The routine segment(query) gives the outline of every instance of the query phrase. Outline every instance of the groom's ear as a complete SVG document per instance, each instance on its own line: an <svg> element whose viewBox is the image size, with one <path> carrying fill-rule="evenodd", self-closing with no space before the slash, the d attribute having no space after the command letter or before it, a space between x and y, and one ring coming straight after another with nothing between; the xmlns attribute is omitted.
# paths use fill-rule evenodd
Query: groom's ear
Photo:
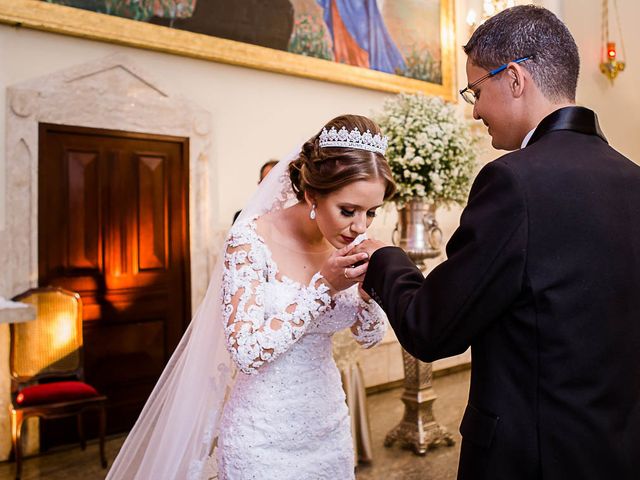
<svg viewBox="0 0 640 480"><path fill-rule="evenodd" d="M525 71L520 65L515 63L511 63L507 68L507 74L509 81L509 88L513 97L515 98L519 98L523 95L525 83L527 79L525 77Z"/></svg>

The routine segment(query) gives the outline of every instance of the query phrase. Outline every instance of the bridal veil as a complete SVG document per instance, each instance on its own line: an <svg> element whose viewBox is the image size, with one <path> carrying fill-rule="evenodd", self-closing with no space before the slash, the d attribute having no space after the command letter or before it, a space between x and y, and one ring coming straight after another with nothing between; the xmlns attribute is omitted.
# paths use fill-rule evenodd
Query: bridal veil
<svg viewBox="0 0 640 480"><path fill-rule="evenodd" d="M223 255L217 261L204 299L195 314L188 328L168 363L134 426L123 445L107 476L107 480L206 480L218 477L214 450L216 445L217 431L225 400L233 383L235 368L227 351L221 311L221 283L223 267ZM260 184L258 189L240 215L237 222L292 205L296 202L288 175L289 165L299 154L298 148L292 155L278 163Z"/></svg>

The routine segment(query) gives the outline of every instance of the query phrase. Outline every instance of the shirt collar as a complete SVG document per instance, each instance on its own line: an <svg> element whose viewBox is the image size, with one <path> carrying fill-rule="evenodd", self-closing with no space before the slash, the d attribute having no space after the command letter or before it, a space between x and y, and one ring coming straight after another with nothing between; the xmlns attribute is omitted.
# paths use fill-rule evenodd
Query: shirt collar
<svg viewBox="0 0 640 480"><path fill-rule="evenodd" d="M521 149L524 149L527 145L534 133L537 127L532 129L531 129L524 138L521 145Z"/></svg>

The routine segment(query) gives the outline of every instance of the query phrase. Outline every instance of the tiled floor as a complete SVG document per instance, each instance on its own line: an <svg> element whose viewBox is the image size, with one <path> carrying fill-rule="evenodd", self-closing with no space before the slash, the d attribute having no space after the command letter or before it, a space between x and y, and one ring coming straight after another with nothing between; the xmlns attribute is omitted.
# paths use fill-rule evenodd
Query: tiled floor
<svg viewBox="0 0 640 480"><path fill-rule="evenodd" d="M383 446L384 437L402 418L404 407L400 399L403 390L399 389L369 396L369 414L374 442L373 461L371 465L360 466L357 471L357 480L455 480L461 439L458 429L467 401L469 386L470 370L463 371L434 379L434 388L438 397L434 404L434 415L438 423L452 434L456 444L451 447L444 446L428 451L425 456L418 456L397 446L387 448Z"/></svg>
<svg viewBox="0 0 640 480"><path fill-rule="evenodd" d="M382 443L387 432L401 420L404 406L400 400L401 388L369 396L369 412L374 442L374 458L372 464L359 466L357 474L357 480L453 480L456 476L460 437L458 427L466 403L469 381L469 370L435 378L434 387L438 397L434 405L434 413L438 422L453 434L456 444L451 447L442 447L429 451L426 455L421 457L398 447L385 448ZM65 448L53 453L45 454L24 460L22 480L103 480L107 472L99 467L98 446L92 441L84 452L77 448ZM111 463L122 443L125 437L121 436L109 439L107 443L107 457ZM0 480L13 479L15 474L14 463L2 462L0 466Z"/></svg>

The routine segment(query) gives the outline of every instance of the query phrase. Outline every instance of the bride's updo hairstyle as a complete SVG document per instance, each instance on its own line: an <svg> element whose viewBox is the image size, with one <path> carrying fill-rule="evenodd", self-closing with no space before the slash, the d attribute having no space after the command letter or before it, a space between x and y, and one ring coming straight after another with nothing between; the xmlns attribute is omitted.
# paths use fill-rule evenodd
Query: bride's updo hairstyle
<svg viewBox="0 0 640 480"><path fill-rule="evenodd" d="M385 192L384 199L388 201L394 194L396 189L390 168L383 154L358 148L344 147L319 147L321 131L306 142L303 146L298 158L289 165L289 173L293 190L300 201L304 199L305 192L314 193L321 196L330 194L355 181L375 179L382 179L385 183ZM328 122L324 127L328 132L332 127L339 131L344 127L349 133L356 127L362 135L369 130L372 135L381 134L380 129L376 123L366 117L357 115L341 115Z"/></svg>

